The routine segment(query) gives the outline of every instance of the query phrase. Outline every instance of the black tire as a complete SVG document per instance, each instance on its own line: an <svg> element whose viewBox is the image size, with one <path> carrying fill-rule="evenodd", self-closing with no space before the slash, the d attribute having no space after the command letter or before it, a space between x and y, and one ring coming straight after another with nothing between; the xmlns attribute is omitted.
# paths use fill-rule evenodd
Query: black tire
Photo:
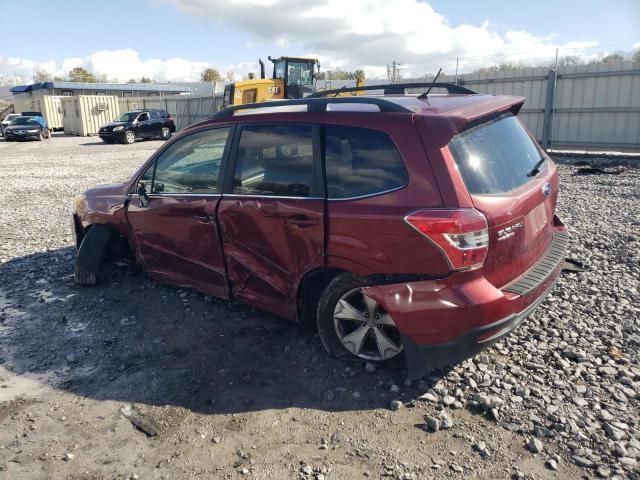
<svg viewBox="0 0 640 480"><path fill-rule="evenodd" d="M405 368L405 362L400 337L396 327L392 327L394 332L397 336L394 340L399 348L394 356L373 358L369 356L365 358L349 351L338 337L337 328L334 322L334 314L337 304L344 296L351 295L354 290L373 285L365 279L349 273L344 273L335 277L326 287L319 300L317 310L317 322L318 332L325 350L331 355L341 360L362 362L364 361L381 364L393 368ZM380 317L376 315L375 318L387 318L392 319L383 311ZM389 328L376 326L375 328ZM387 323L381 320L380 323Z"/></svg>
<svg viewBox="0 0 640 480"><path fill-rule="evenodd" d="M133 131L129 130L125 132L124 138L123 142L127 144L131 144L135 143L135 134Z"/></svg>
<svg viewBox="0 0 640 480"><path fill-rule="evenodd" d="M171 137L172 133L169 127L163 127L161 131L161 138L164 140L169 140Z"/></svg>
<svg viewBox="0 0 640 480"><path fill-rule="evenodd" d="M367 285L366 281L349 273L344 273L335 277L325 288L319 300L317 310L317 326L319 335L322 343L326 351L331 355L342 360L356 361L363 361L346 349L339 340L334 329L333 316L336 305L344 293L355 288Z"/></svg>
<svg viewBox="0 0 640 480"><path fill-rule="evenodd" d="M40 132L38 134L37 141L42 141L43 139L43 134L41 129Z"/></svg>
<svg viewBox="0 0 640 480"><path fill-rule="evenodd" d="M115 231L103 225L94 225L89 230L84 237L80 246L75 263L75 281L81 285L95 285L105 279L110 273L114 266L117 255L117 235Z"/></svg>
<svg viewBox="0 0 640 480"><path fill-rule="evenodd" d="M51 137L51 131L48 129L44 129L43 131L43 135L45 139L50 139Z"/></svg>

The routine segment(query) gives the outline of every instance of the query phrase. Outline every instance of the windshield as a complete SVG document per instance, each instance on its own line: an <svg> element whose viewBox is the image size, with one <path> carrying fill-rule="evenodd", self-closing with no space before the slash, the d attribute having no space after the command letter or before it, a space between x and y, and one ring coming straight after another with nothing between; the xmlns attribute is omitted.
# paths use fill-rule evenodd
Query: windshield
<svg viewBox="0 0 640 480"><path fill-rule="evenodd" d="M544 157L534 141L523 126L515 116L507 114L464 131L453 138L449 144L449 148L470 194L492 194L508 192L528 182L531 178L530 173L533 167Z"/></svg>
<svg viewBox="0 0 640 480"><path fill-rule="evenodd" d="M140 112L128 112L123 114L115 121L122 122L131 122L135 120L138 116Z"/></svg>
<svg viewBox="0 0 640 480"><path fill-rule="evenodd" d="M19 117L13 120L13 125L39 125L39 123L35 120L30 117Z"/></svg>
<svg viewBox="0 0 640 480"><path fill-rule="evenodd" d="M293 85L312 85L313 81L312 74L312 62L306 61L288 61L288 84Z"/></svg>
<svg viewBox="0 0 640 480"><path fill-rule="evenodd" d="M10 114L5 117L5 120L10 121L14 120L21 116L18 114Z"/></svg>

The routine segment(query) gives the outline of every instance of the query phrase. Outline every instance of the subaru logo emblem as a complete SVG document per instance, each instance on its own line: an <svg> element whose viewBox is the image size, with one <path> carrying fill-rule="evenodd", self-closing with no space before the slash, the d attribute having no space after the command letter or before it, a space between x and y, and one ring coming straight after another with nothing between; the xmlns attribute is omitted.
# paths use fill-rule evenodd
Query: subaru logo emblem
<svg viewBox="0 0 640 480"><path fill-rule="evenodd" d="M542 188L542 191L545 197L548 197L551 193L551 186L549 183L545 183Z"/></svg>

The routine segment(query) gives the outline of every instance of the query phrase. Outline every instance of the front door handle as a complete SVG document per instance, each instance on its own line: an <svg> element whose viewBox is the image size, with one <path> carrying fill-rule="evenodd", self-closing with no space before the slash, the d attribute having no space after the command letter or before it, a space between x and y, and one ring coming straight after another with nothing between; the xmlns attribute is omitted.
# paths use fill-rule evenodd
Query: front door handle
<svg viewBox="0 0 640 480"><path fill-rule="evenodd" d="M318 219L301 214L296 215L292 215L287 218L288 223L295 225L301 228L305 228L313 226L318 224Z"/></svg>

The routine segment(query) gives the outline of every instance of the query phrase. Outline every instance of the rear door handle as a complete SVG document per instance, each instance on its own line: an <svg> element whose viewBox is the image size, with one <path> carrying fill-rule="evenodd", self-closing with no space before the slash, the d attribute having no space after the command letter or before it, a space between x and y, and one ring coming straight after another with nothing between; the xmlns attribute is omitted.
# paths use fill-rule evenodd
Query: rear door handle
<svg viewBox="0 0 640 480"><path fill-rule="evenodd" d="M287 220L290 224L295 225L302 228L310 227L318 224L318 219L310 217L305 215L300 214L298 215L293 215L288 217Z"/></svg>
<svg viewBox="0 0 640 480"><path fill-rule="evenodd" d="M212 222L214 218L210 215L206 214L195 214L194 213L193 218L201 222L202 223L210 223Z"/></svg>

